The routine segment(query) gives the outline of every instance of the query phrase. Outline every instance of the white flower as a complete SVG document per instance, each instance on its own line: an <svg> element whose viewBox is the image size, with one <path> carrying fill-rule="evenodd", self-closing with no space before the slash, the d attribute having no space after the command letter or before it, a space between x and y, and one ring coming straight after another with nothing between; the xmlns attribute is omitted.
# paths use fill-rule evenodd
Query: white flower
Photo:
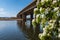
<svg viewBox="0 0 60 40"><path fill-rule="evenodd" d="M52 23L56 22L56 20L51 20L48 22Z"/></svg>
<svg viewBox="0 0 60 40"><path fill-rule="evenodd" d="M32 23L35 23L35 19L34 20L33 18Z"/></svg>
<svg viewBox="0 0 60 40"><path fill-rule="evenodd" d="M35 15L38 14L39 10L38 8L34 8L34 13Z"/></svg>
<svg viewBox="0 0 60 40"><path fill-rule="evenodd" d="M53 27L54 25L54 23L49 23L49 25Z"/></svg>
<svg viewBox="0 0 60 40"><path fill-rule="evenodd" d="M53 9L55 10L53 11L57 11L59 8L60 7L57 7Z"/></svg>
<svg viewBox="0 0 60 40"><path fill-rule="evenodd" d="M41 32L39 35L39 38L42 34Z"/></svg>
<svg viewBox="0 0 60 40"><path fill-rule="evenodd" d="M60 39L60 32L58 36Z"/></svg>
<svg viewBox="0 0 60 40"><path fill-rule="evenodd" d="M44 33L41 35L45 36L46 34L46 32L42 32Z"/></svg>
<svg viewBox="0 0 60 40"><path fill-rule="evenodd" d="M42 13L40 17L42 18L45 18L45 15L43 14Z"/></svg>
<svg viewBox="0 0 60 40"><path fill-rule="evenodd" d="M50 0L41 0L42 4L44 2L48 2Z"/></svg>
<svg viewBox="0 0 60 40"><path fill-rule="evenodd" d="M50 0L45 0L45 2L48 2Z"/></svg>
<svg viewBox="0 0 60 40"><path fill-rule="evenodd" d="M42 7L40 7L40 13L42 11Z"/></svg>
<svg viewBox="0 0 60 40"><path fill-rule="evenodd" d="M36 19L36 23L40 23L40 14L37 14Z"/></svg>
<svg viewBox="0 0 60 40"><path fill-rule="evenodd" d="M51 30L54 26L54 22L55 24L56 20L51 20L48 22L51 27L50 28Z"/></svg>
<svg viewBox="0 0 60 40"><path fill-rule="evenodd" d="M54 28L54 25L53 25L49 28L50 30Z"/></svg>
<svg viewBox="0 0 60 40"><path fill-rule="evenodd" d="M40 13L44 13L45 12L45 8L40 7Z"/></svg>
<svg viewBox="0 0 60 40"><path fill-rule="evenodd" d="M56 0L59 2L60 0Z"/></svg>
<svg viewBox="0 0 60 40"><path fill-rule="evenodd" d="M60 28L58 28L59 33L60 32Z"/></svg>
<svg viewBox="0 0 60 40"><path fill-rule="evenodd" d="M54 0L52 4L54 4L58 1Z"/></svg>
<svg viewBox="0 0 60 40"><path fill-rule="evenodd" d="M60 24L60 19L59 22Z"/></svg>
<svg viewBox="0 0 60 40"><path fill-rule="evenodd" d="M45 29L46 28L43 28L43 32Z"/></svg>
<svg viewBox="0 0 60 40"><path fill-rule="evenodd" d="M40 14L38 14L37 13L36 18L40 17Z"/></svg>
<svg viewBox="0 0 60 40"><path fill-rule="evenodd" d="M45 11L45 15L48 14L48 11Z"/></svg>
<svg viewBox="0 0 60 40"><path fill-rule="evenodd" d="M50 11L50 8L46 8L48 9L45 9L45 14L48 14L48 11Z"/></svg>
<svg viewBox="0 0 60 40"><path fill-rule="evenodd" d="M36 20L34 19L31 21L34 22Z"/></svg>
<svg viewBox="0 0 60 40"><path fill-rule="evenodd" d="M59 10L55 13L59 14Z"/></svg>
<svg viewBox="0 0 60 40"><path fill-rule="evenodd" d="M35 19L32 20L32 24L35 28L36 24Z"/></svg>
<svg viewBox="0 0 60 40"><path fill-rule="evenodd" d="M45 28L43 28L43 32L46 32L48 30L46 29L50 27L49 26L45 26Z"/></svg>
<svg viewBox="0 0 60 40"><path fill-rule="evenodd" d="M34 8L34 11L38 10L38 8Z"/></svg>
<svg viewBox="0 0 60 40"><path fill-rule="evenodd" d="M60 13L58 13L57 16L60 16Z"/></svg>
<svg viewBox="0 0 60 40"><path fill-rule="evenodd" d="M39 37L40 39L44 37L45 36L47 35L45 33L41 33L40 35L39 33Z"/></svg>
<svg viewBox="0 0 60 40"><path fill-rule="evenodd" d="M42 3L46 1L45 0L41 0Z"/></svg>

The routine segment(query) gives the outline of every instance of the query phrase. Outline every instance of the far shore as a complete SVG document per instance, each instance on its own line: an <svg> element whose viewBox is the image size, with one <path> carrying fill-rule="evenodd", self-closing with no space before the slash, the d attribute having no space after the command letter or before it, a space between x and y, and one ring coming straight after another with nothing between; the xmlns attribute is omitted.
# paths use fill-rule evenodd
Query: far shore
<svg viewBox="0 0 60 40"><path fill-rule="evenodd" d="M0 17L0 21L4 21L15 20L22 20L22 19L15 17Z"/></svg>
<svg viewBox="0 0 60 40"><path fill-rule="evenodd" d="M5 21L16 20L24 20L22 19L0 19L0 21Z"/></svg>

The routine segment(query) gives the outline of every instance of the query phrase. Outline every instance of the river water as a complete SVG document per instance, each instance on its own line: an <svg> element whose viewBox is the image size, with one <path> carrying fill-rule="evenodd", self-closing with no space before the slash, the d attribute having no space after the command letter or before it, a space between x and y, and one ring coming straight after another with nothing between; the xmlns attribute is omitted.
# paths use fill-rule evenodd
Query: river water
<svg viewBox="0 0 60 40"><path fill-rule="evenodd" d="M39 40L38 35L38 34L42 32L42 28L38 26L35 28L32 26L31 21L27 20L26 22L22 21L24 22L14 20L12 21L0 21L0 40ZM60 40L60 39L59 38L59 40Z"/></svg>
<svg viewBox="0 0 60 40"><path fill-rule="evenodd" d="M33 28L30 22L31 21L26 21L25 23L21 23L20 21L13 20L15 21L0 21L0 40L39 40L38 35L39 34L41 30L40 31L40 27L36 27L36 29Z"/></svg>

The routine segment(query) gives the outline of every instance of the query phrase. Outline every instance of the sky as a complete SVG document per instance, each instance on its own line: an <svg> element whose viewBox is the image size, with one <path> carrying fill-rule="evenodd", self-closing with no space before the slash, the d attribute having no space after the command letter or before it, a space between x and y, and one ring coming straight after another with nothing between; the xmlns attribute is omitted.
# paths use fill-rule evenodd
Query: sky
<svg viewBox="0 0 60 40"><path fill-rule="evenodd" d="M0 0L0 17L16 17L17 14L24 8L34 0Z"/></svg>

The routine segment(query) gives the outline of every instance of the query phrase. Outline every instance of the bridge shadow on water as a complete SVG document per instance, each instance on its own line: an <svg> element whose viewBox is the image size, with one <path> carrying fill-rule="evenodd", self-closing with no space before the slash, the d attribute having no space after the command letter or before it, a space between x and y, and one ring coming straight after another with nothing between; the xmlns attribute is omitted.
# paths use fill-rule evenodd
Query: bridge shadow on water
<svg viewBox="0 0 60 40"><path fill-rule="evenodd" d="M40 27L36 27L35 30L32 25L31 21L23 22L25 21L21 22L23 21L17 21L18 26L22 31L25 37L26 38L30 40L39 40L38 35L39 34L41 30L40 31Z"/></svg>

